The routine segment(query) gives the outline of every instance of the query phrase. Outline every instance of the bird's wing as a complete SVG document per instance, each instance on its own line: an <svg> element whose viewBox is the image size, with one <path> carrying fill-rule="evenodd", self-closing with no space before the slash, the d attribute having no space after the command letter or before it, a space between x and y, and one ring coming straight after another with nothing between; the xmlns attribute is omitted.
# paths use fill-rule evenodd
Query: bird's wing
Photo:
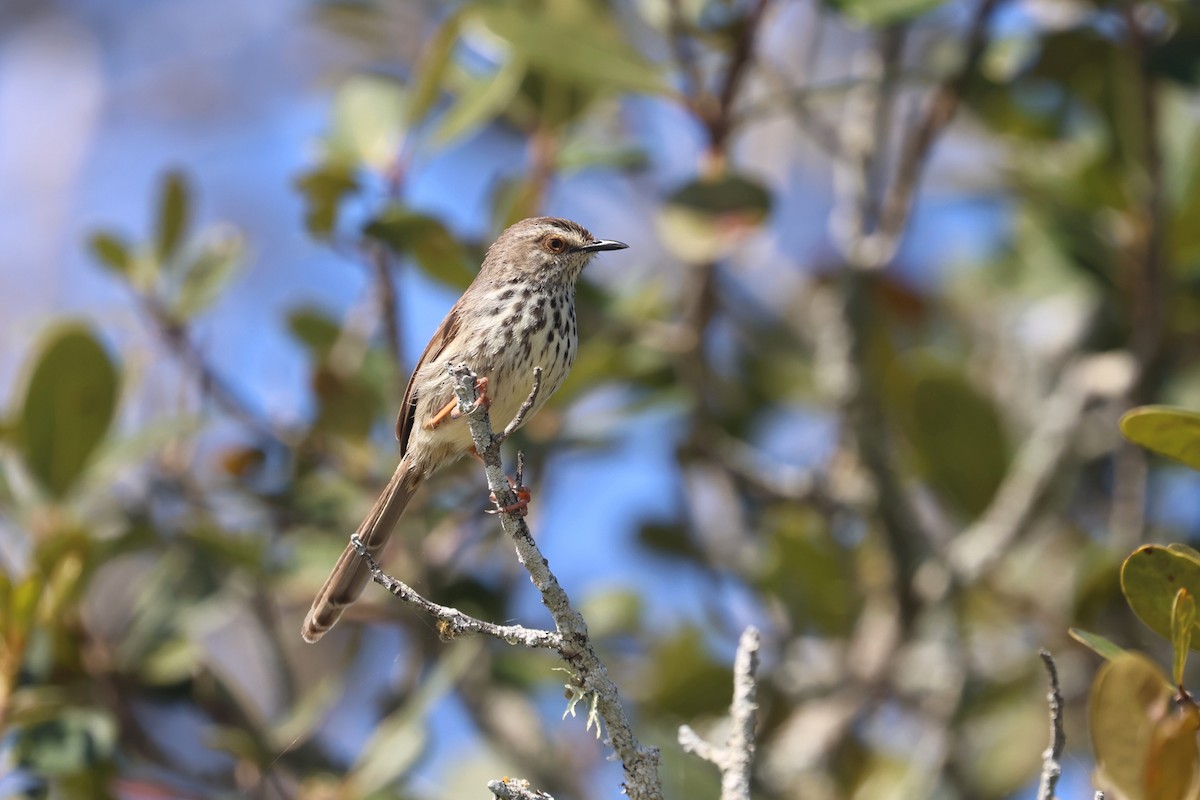
<svg viewBox="0 0 1200 800"><path fill-rule="evenodd" d="M460 299L448 313L439 326L420 357L407 384L396 422L395 431L401 450L401 458L406 454L408 439L413 427L419 398L417 389L418 377L426 365L440 359L447 346L457 335L460 328L462 316Z"/></svg>

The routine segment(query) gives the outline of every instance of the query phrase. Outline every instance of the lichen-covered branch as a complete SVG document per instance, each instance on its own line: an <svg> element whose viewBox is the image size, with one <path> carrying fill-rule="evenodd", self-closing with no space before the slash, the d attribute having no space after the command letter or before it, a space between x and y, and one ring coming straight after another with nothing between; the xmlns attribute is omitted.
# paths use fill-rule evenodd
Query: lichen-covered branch
<svg viewBox="0 0 1200 800"><path fill-rule="evenodd" d="M684 750L716 765L721 772L722 782L721 800L749 800L751 773L755 748L755 733L757 721L757 672L759 661L760 634L756 627L749 626L740 637L733 669L734 691L730 709L731 729L726 745L718 747L705 740L687 725L681 726L677 739Z"/></svg>
<svg viewBox="0 0 1200 800"><path fill-rule="evenodd" d="M470 428L477 452L484 464L489 488L495 498L502 530L512 539L520 562L529 573L554 621L561 643L558 652L571 670L573 683L594 696L596 713L605 725L609 741L624 768L626 794L635 800L661 800L663 794L658 772L660 760L659 749L640 745L619 699L618 690L592 645L585 621L574 608L533 539L526 522L519 514L502 510L517 507L517 495L503 472L499 437L493 432L486 406L477 406L476 375L465 365L449 364L448 371L462 412Z"/></svg>
<svg viewBox="0 0 1200 800"><path fill-rule="evenodd" d="M359 555L367 564L374 580L395 596L406 602L416 606L438 620L438 632L443 640L451 640L468 633L480 634L494 637L510 644L536 648L559 650L562 645L562 639L557 633L515 625L500 625L477 619L454 608L438 604L421 595L405 583L383 572L358 535L352 535L351 540Z"/></svg>

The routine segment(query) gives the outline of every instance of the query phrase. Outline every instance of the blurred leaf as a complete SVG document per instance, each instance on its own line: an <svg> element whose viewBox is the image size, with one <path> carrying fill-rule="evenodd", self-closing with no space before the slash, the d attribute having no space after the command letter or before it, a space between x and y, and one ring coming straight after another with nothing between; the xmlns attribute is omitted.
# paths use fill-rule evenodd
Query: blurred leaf
<svg viewBox="0 0 1200 800"><path fill-rule="evenodd" d="M115 720L106 712L99 709L76 708L64 710L56 719L20 729L15 742L13 755L18 764L29 767L42 774L55 776L88 770L111 758L115 749L118 729Z"/></svg>
<svg viewBox="0 0 1200 800"><path fill-rule="evenodd" d="M1143 792L1143 778L1156 722L1164 716L1169 706L1171 691L1165 677L1153 662L1143 655L1131 652L1101 666L1093 683L1088 705L1089 727L1098 769L1097 784L1099 788L1119 791L1126 800L1140 800L1146 796Z"/></svg>
<svg viewBox="0 0 1200 800"><path fill-rule="evenodd" d="M525 61L517 56L512 56L492 74L472 80L458 95L453 105L444 115L431 137L440 143L446 144L481 127L491 121L507 108L520 87L526 71Z"/></svg>
<svg viewBox="0 0 1200 800"><path fill-rule="evenodd" d="M650 672L645 687L647 693L646 702L655 715L691 719L708 714L718 714L726 711L732 695L731 670L714 660L706 648L702 633L693 627L687 626L660 640L649 656Z"/></svg>
<svg viewBox="0 0 1200 800"><path fill-rule="evenodd" d="M1147 59L1147 66L1152 73L1163 76L1193 89L1200 83L1200 13L1192 3L1174 3L1175 8L1180 15L1180 21L1168 39L1154 47L1150 52Z"/></svg>
<svg viewBox="0 0 1200 800"><path fill-rule="evenodd" d="M243 254L243 243L241 237L230 229L220 231L207 242L199 254L185 266L172 310L178 319L186 320L206 309L218 296L239 265Z"/></svg>
<svg viewBox="0 0 1200 800"><path fill-rule="evenodd" d="M325 357L341 335L341 327L333 317L318 308L310 306L301 306L288 311L287 322L288 328L293 336L319 359Z"/></svg>
<svg viewBox="0 0 1200 800"><path fill-rule="evenodd" d="M1171 639L1174 653L1172 674L1176 686L1183 686L1183 677L1196 620L1196 605L1194 597L1184 588L1180 588L1176 593L1171 613Z"/></svg>
<svg viewBox="0 0 1200 800"><path fill-rule="evenodd" d="M159 264L169 263L177 251L186 234L190 218L190 194L185 175L181 171L172 170L164 176L160 190L156 236L156 253Z"/></svg>
<svg viewBox="0 0 1200 800"><path fill-rule="evenodd" d="M582 3L557 3L543 8L544 13L530 14L527 9L513 6L485 5L478 7L477 16L488 29L511 45L514 53L529 63L563 80L575 81L590 87L618 92L623 91L653 94L666 93L667 85L659 71L627 42L611 19L597 15L598 6Z"/></svg>
<svg viewBox="0 0 1200 800"><path fill-rule="evenodd" d="M726 173L716 177L700 179L686 184L671 194L660 208L656 222L661 239L675 256L693 263L702 263L726 256L749 234L758 229L770 213L772 198L768 189L753 179L732 173Z"/></svg>
<svg viewBox="0 0 1200 800"><path fill-rule="evenodd" d="M894 364L887 377L889 393L900 423L914 448L921 471L936 491L970 517L978 516L988 505L1008 470L1008 445L1000 415L991 401L983 395L959 372L927 358L919 358L906 363Z"/></svg>
<svg viewBox="0 0 1200 800"><path fill-rule="evenodd" d="M319 365L313 374L313 386L319 405L314 428L351 440L361 441L367 438L376 419L383 407L382 399L373 387L355 375L344 375L326 365Z"/></svg>
<svg viewBox="0 0 1200 800"><path fill-rule="evenodd" d="M1187 800L1196 796L1193 790L1197 777L1200 755L1197 743L1197 731L1200 727L1200 715L1195 705L1186 701L1176 711L1160 721L1154 728L1147 756L1144 777L1145 797L1155 800Z"/></svg>
<svg viewBox="0 0 1200 800"><path fill-rule="evenodd" d="M637 537L639 545L651 551L672 557L684 557L697 562L702 562L704 557L702 550L695 543L682 525L669 523L647 522L639 527Z"/></svg>
<svg viewBox="0 0 1200 800"><path fill-rule="evenodd" d="M19 419L18 438L25 462L33 475L52 496L61 499L81 475L93 452L108 432L117 404L119 374L107 351L84 325L67 323L51 331L45 338L27 389Z"/></svg>
<svg viewBox="0 0 1200 800"><path fill-rule="evenodd" d="M1159 454L1180 462L1194 469L1200 470L1200 413L1167 406L1142 406L1128 411L1121 417L1120 428L1125 437L1137 444Z"/></svg>
<svg viewBox="0 0 1200 800"><path fill-rule="evenodd" d="M783 504L769 508L761 527L768 533L762 559L762 573L754 582L760 589L786 606L789 619L826 635L849 634L862 605L861 592L854 580L853 565L846 552L834 542L824 518L818 512L803 506Z"/></svg>
<svg viewBox="0 0 1200 800"><path fill-rule="evenodd" d="M452 62L453 52L461 31L462 22L467 6L452 12L441 24L431 40L427 43L413 73L411 93L407 114L407 121L410 126L416 126L422 122L438 99L438 94L448 67Z"/></svg>
<svg viewBox="0 0 1200 800"><path fill-rule="evenodd" d="M558 170L569 172L595 168L610 169L627 172L643 170L650 166L650 158L645 149L631 145L610 145L597 142L573 139L556 152Z"/></svg>
<svg viewBox="0 0 1200 800"><path fill-rule="evenodd" d="M346 80L339 89L334 100L333 115L333 127L326 139L327 154L330 161L351 169L363 165L380 173L394 166L405 135L406 95L404 88L393 79L377 75L355 75Z"/></svg>
<svg viewBox="0 0 1200 800"><path fill-rule="evenodd" d="M127 242L112 232L100 230L93 233L89 238L88 243L90 251L99 264L110 271L123 276L129 278L133 269L133 259Z"/></svg>
<svg viewBox="0 0 1200 800"><path fill-rule="evenodd" d="M1102 636L1071 627L1068 631L1070 636L1096 653L1107 660L1112 661L1126 653L1127 651L1109 640Z"/></svg>
<svg viewBox="0 0 1200 800"><path fill-rule="evenodd" d="M333 163L325 163L299 176L296 181L296 186L306 200L305 224L311 236L319 240L328 240L336 229L341 204L347 196L358 191L360 186L352 167Z"/></svg>
<svg viewBox="0 0 1200 800"><path fill-rule="evenodd" d="M438 281L460 289L465 288L474 279L475 273L463 247L437 218L408 210L400 204L391 204L364 226L363 233L384 243L398 255L411 255L424 272Z"/></svg>
<svg viewBox="0 0 1200 800"><path fill-rule="evenodd" d="M864 24L885 27L909 20L933 10L943 4L944 0L826 0L829 6L856 21Z"/></svg>
<svg viewBox="0 0 1200 800"><path fill-rule="evenodd" d="M6 573L0 573L0 614L0 634L14 650L14 655L19 655L22 644L27 638L32 627L45 584L43 576L37 572L32 572L14 585L10 576Z"/></svg>
<svg viewBox="0 0 1200 800"><path fill-rule="evenodd" d="M587 596L581 605L580 612L587 621L589 630L593 637L600 638L629 634L638 631L643 610L641 596L636 592L625 589L614 588L593 593Z"/></svg>

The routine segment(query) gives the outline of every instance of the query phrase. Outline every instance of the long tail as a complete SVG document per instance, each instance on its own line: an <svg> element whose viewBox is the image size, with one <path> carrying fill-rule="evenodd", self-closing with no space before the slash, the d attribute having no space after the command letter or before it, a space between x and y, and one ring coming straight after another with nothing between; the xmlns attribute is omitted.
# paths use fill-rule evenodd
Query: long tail
<svg viewBox="0 0 1200 800"><path fill-rule="evenodd" d="M357 599L370 579L369 569L354 547L348 544L315 599L303 623L302 636L306 642L315 643L335 625L345 609ZM397 523L424 477L424 472L407 458L402 460L380 496L356 532L370 553L377 557L389 539Z"/></svg>

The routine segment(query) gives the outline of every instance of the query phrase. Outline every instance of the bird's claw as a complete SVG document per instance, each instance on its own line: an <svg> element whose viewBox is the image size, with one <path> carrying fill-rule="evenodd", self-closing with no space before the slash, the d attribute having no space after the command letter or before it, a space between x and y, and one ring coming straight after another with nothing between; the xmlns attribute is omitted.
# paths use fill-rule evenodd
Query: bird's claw
<svg viewBox="0 0 1200 800"><path fill-rule="evenodd" d="M477 395L476 399L470 410L464 413L472 413L480 408L488 408L491 404L491 399L487 393L489 381L488 377L478 377L475 383L475 388ZM457 407L456 403L450 414L450 419L457 419L465 414Z"/></svg>
<svg viewBox="0 0 1200 800"><path fill-rule="evenodd" d="M528 486L518 484L509 476L507 479L511 488L516 496L516 502L502 506L494 493L489 493L489 499L497 507L486 511L486 513L493 514L505 513L525 518L528 512L528 507L531 500L531 492Z"/></svg>

